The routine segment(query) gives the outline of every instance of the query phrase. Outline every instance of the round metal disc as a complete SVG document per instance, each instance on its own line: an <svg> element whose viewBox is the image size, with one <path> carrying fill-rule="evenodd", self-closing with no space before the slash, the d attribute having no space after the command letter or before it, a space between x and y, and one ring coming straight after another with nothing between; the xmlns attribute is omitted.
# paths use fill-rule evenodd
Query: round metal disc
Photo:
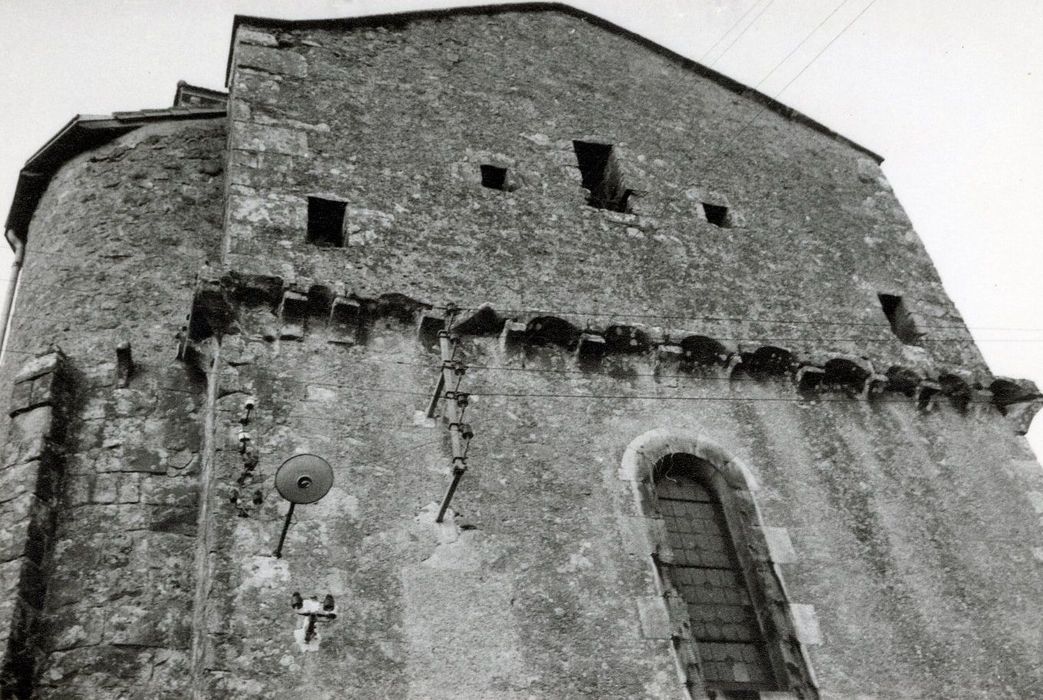
<svg viewBox="0 0 1043 700"><path fill-rule="evenodd" d="M282 497L295 504L315 503L328 493L333 483L333 471L328 462L320 457L310 454L298 454L288 459L279 467L275 476L275 486Z"/></svg>

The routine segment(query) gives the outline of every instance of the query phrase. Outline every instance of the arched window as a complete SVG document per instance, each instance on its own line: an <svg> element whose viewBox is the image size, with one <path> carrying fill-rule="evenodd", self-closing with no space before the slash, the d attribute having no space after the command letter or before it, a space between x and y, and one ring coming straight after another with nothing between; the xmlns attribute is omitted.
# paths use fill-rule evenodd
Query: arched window
<svg viewBox="0 0 1043 700"><path fill-rule="evenodd" d="M744 566L728 515L720 494L728 494L728 487L710 464L690 454L666 454L654 465L653 476L657 506L664 521L671 554L670 561L661 563L661 572L671 587L684 601L705 687L709 691L724 691L724 698L757 697L757 691L780 690L779 671L773 663L764 627L767 621L759 613L748 576L748 563Z"/></svg>

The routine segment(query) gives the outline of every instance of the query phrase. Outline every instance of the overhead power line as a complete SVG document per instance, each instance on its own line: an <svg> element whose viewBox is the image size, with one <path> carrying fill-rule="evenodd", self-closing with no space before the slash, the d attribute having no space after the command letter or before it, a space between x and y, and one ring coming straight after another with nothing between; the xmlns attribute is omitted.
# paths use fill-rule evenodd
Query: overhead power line
<svg viewBox="0 0 1043 700"><path fill-rule="evenodd" d="M800 42L796 44L790 52L783 58L762 78L753 86L754 90L758 88L764 83L785 63L802 47L806 44L808 40L838 12L850 0L842 0L836 5L831 12L826 15L813 29L806 34Z"/></svg>
<svg viewBox="0 0 1043 700"><path fill-rule="evenodd" d="M887 330L890 324L882 322L832 321L817 319L769 318L747 318L739 316L700 316L685 314L651 314L624 310L609 312L578 309L535 309L496 309L497 314L510 315L581 316L620 319L634 319L744 324L787 325L806 327L842 327ZM826 342L845 343L893 343L897 340L889 332L881 337L823 337L808 335L781 335L773 333L752 333L739 331L743 335L735 335L736 329L723 335L718 331L703 331L715 340L738 343L822 343ZM989 343L1032 343L1043 342L1043 338L974 338L969 335L959 337L923 337L921 343L951 343L966 344ZM950 330L961 331L969 329L1014 332L1043 332L1043 329L991 327L976 327L957 325L925 325L918 326L921 331ZM74 321L79 317L75 314L67 315L50 314L43 316L17 311L11 314L11 319L31 319L55 322ZM169 324L172 332L184 324L183 317L178 317ZM9 352L17 354L35 354L34 351L8 347ZM688 335L698 335L701 329L676 329ZM483 307L456 307L462 310L475 311ZM436 310L444 306L432 306ZM71 289L63 286L64 291Z"/></svg>
<svg viewBox="0 0 1043 700"><path fill-rule="evenodd" d="M890 328L887 322L860 321L833 321L817 319L767 318L753 318L709 315L703 316L688 314L657 314L627 310L602 311L582 309L505 308L494 310L499 314L567 315L574 316L627 318L640 318L664 320L687 320L694 321L794 325ZM1043 328L957 325L938 325L926 324L919 327L923 329L940 330L948 329L955 330L982 330L1012 332L1043 332ZM99 290L95 288L83 288L61 285L62 292L78 292L86 294L97 294ZM60 318L50 315L43 317L15 311L12 317L60 320ZM483 307L475 306L455 307L465 311L476 311ZM442 305L434 305L430 308L443 309ZM0 277L0 283L11 278ZM57 266L46 266L53 269ZM163 286L156 284L157 289Z"/></svg>
<svg viewBox="0 0 1043 700"><path fill-rule="evenodd" d="M699 58L700 63L737 27L741 24L750 13L760 4L761 0L755 0L744 13L740 16L738 20L727 29Z"/></svg>
<svg viewBox="0 0 1043 700"><path fill-rule="evenodd" d="M755 25L760 18L771 6L775 0L770 0L751 21L725 48L708 66L712 68L742 37L747 31Z"/></svg>
<svg viewBox="0 0 1043 700"><path fill-rule="evenodd" d="M771 98L777 99L793 84L841 37L878 1L871 0L868 4L853 18L821 49L780 89ZM751 118L737 129L706 167L706 171L711 171L731 149L737 138L749 128L767 109L769 105L760 105Z"/></svg>
<svg viewBox="0 0 1043 700"><path fill-rule="evenodd" d="M319 380L344 369L333 370L319 375L297 379L293 379L255 367L250 372L280 383L347 390L352 392L373 393L429 398L430 392L415 391L372 384L361 385L354 379L350 382L328 382ZM626 394L609 394L506 392L475 390L467 393L476 396L536 397L591 398L611 399L616 398L683 400L686 396ZM739 385L762 384L763 380L748 376L727 378L701 376L697 374L680 375L674 374L640 374L635 376L664 379L677 378L686 379L691 384L707 383L725 381ZM566 375L577 374L596 375L618 379L608 371L594 370L544 370L537 368L513 368L469 365L468 369L479 371L501 371L538 372L555 375ZM399 361L369 359L356 361L348 364L388 364L413 367L427 371L441 369L440 365ZM688 397L692 400L757 400L752 398L728 396L702 397ZM764 400L805 400L799 397L769 398ZM680 390L685 387L662 387L664 391ZM162 387L177 391L184 391L174 387ZM826 397L821 400L835 400Z"/></svg>
<svg viewBox="0 0 1043 700"><path fill-rule="evenodd" d="M745 318L741 316L700 316L677 314L645 314L626 312L596 312L566 309L505 309L497 312L501 314L512 315L565 317L570 316L603 317L623 320L633 318L660 320L773 325L799 325L803 327L830 329L842 328L887 331L883 336L835 337L823 337L819 335L780 335L768 332L759 333L734 329L725 332L702 329L667 329L677 332L676 341L686 336L705 335L715 340L740 343L813 342L894 343L897 339L889 332L889 323L866 321L829 321L813 319L778 318ZM935 337L925 336L919 342L934 343L1043 342L1043 338L975 338L968 335ZM964 325L925 325L917 325L920 331L963 331L967 330L1007 332L1040 333L1043 329L987 327L968 327ZM21 311L9 315L14 319L28 319L54 321L76 319L73 315L64 317L57 314L39 315ZM182 316L170 321L169 327L172 334L186 322ZM193 308L217 309L209 304L196 304ZM477 310L479 307L469 307L465 310Z"/></svg>
<svg viewBox="0 0 1043 700"><path fill-rule="evenodd" d="M499 315L531 315L605 317L618 318L641 318L663 320L680 320L718 322L824 326L890 328L888 322L852 321L832 321L817 319L787 319L751 318L732 316L696 316L689 314L654 314L628 310L604 311L581 309L513 308L493 309ZM967 329L1034 332L1043 332L1043 328L1013 328L953 325L924 325L919 327L923 329L941 330L945 329L958 330ZM479 311L480 306L457 307L457 309L465 311ZM445 309L443 305L434 305L433 309Z"/></svg>

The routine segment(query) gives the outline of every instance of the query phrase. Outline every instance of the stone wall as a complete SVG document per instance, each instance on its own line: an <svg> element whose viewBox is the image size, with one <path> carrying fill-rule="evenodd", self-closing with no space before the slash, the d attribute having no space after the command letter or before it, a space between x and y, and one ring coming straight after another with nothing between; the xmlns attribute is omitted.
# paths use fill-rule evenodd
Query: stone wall
<svg viewBox="0 0 1043 700"><path fill-rule="evenodd" d="M0 608L7 693L39 697L378 697L494 699L707 697L679 602L662 580L663 523L648 500L648 461L670 449L694 453L720 471L742 520L749 574L758 578L789 688L762 698L1043 696L1036 608L1043 585L1043 478L1019 431L1040 401L1034 387L992 378L871 155L791 114L774 111L662 52L569 12L544 10L337 23L239 22L234 42L228 127L217 121L156 124L73 159L55 176L35 215L0 390L10 413L2 471L6 607ZM434 517L450 479L450 442L444 418L425 415L442 363L435 336L447 301L457 304L466 416L475 433L464 475L443 523ZM273 556L288 507L273 485L279 464L299 453L321 454L334 467L334 486L320 502L296 507L281 557ZM614 166L631 192L629 213L589 206L572 141L615 144ZM345 247L307 243L308 196L345 203ZM903 295L922 346L900 343L883 315L878 293ZM503 190L481 186L482 164L507 168ZM308 611L323 612L310 636ZM732 210L716 226L714 205Z"/></svg>
<svg viewBox="0 0 1043 700"><path fill-rule="evenodd" d="M214 697L304 693L482 698L702 696L698 675L687 674L652 561L657 523L640 508L619 466L628 445L652 429L717 446L722 460L748 466L771 565L787 594L781 604L797 635L785 641L808 659L822 697L1023 697L1043 691L1034 663L1042 644L1030 617L1041 579L1034 500L1041 476L1031 453L990 399L991 378L914 232L869 154L747 98L660 52L566 12L498 12L380 22L240 23L232 52L225 293L238 321L222 324L216 436L225 435L210 485L216 562L203 686ZM414 417L426 405L441 359L414 331L426 311L451 301L473 313L485 302L496 312L462 330L476 440L447 525L431 522L450 472L445 426ZM271 489L276 467L299 451L321 454L335 466L335 489L317 505L298 507L282 560L271 556L287 506ZM591 207L573 141L614 144L616 167L632 192L630 213ZM345 201L344 247L321 247L307 243L308 197ZM289 602L293 593L337 599L337 620L321 626L317 651L304 649L294 635L303 623ZM901 295L923 337L918 346L898 341L881 311L880 293ZM247 471L236 441L247 396L258 401L249 437L261 460ZM509 188L482 187L482 164L506 168ZM731 208L724 227L710 222L704 203Z"/></svg>
<svg viewBox="0 0 1043 700"><path fill-rule="evenodd" d="M15 377L10 413L11 423L3 453L2 488L2 562L3 607L0 616L0 635L4 647L0 693L5 697L24 697L31 691L37 667L44 653L45 620L43 614L55 537L55 516L58 506L64 463L66 421L73 399L65 359L59 349L52 350L28 361Z"/></svg>
<svg viewBox="0 0 1043 700"><path fill-rule="evenodd" d="M463 15L370 25L365 22L255 27L241 23L232 58L227 263L238 271L344 285L346 292L370 298L388 292L467 307L489 302L498 308L603 314L625 321L683 327L712 336L806 350L830 349L868 356L885 367L903 360L983 369L981 358L904 213L869 155L696 73L679 60L567 13L547 11ZM587 207L573 140L612 144L625 188L633 190L630 214ZM307 197L314 195L346 201L346 246L320 249L306 243ZM921 350L895 339L881 310L878 293L902 295L928 335ZM481 187L480 164L507 167L513 192ZM730 229L709 224L702 203L731 206ZM579 316L578 325L606 319Z"/></svg>
<svg viewBox="0 0 1043 700"><path fill-rule="evenodd" d="M807 657L821 697L1030 697L1043 687L1034 662L1041 645L1033 612L1043 578L1037 553L1043 540L1034 507L1043 480L1028 448L992 403L926 402L893 391L856 396L839 387L802 388L793 373L730 372L726 365L686 362L665 366L651 353L608 352L594 359L530 338L463 334L458 357L470 367L460 387L471 394L465 418L475 429L466 472L443 525L433 518L449 480L450 460L446 424L423 416L442 361L428 334L415 333L422 315L391 305L369 311L355 334L330 321L330 307L316 304L289 320L279 314L278 291L224 281L237 320L220 344L214 475L209 485L215 556L202 690L208 697L261 697L277 695L499 698L548 697L679 697L687 680L695 697L703 697L697 675L678 676L677 625L655 567L661 526L639 494L642 476L628 465L629 453L690 451L744 477L764 544L758 571L781 582L769 607L789 617L795 632L783 642ZM334 488L318 504L297 506L281 559L273 556L288 505L272 487L279 464L298 452L320 454L334 465ZM320 626L316 644L301 644L302 618L291 605L293 593L337 601L337 618ZM244 427L247 400L256 405Z"/></svg>
<svg viewBox="0 0 1043 700"><path fill-rule="evenodd" d="M72 160L54 177L28 232L27 253L4 366L5 383L35 353L56 342L64 353L69 394L62 402L60 469L50 468L52 497L37 494L35 502L50 508L52 530L47 537L31 536L32 546L48 548L37 580L41 595L31 601L41 613L36 632L34 697L184 697L190 684L190 650L197 550L196 529L206 378L200 371L175 359L197 272L207 258L219 254L224 122L212 120L147 126ZM39 398L36 379L29 394L19 376L14 379L8 445L24 444L23 424L47 408ZM4 458L10 479L32 467L31 457ZM117 361L117 345L129 344L130 364ZM30 495L4 494L12 508ZM2 523L13 535L13 515Z"/></svg>

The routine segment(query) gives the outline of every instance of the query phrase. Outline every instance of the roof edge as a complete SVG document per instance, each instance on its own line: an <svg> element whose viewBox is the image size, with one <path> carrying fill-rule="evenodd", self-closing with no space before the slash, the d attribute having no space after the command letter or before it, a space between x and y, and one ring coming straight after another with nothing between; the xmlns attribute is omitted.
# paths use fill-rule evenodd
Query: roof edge
<svg viewBox="0 0 1043 700"><path fill-rule="evenodd" d="M119 136L146 125L159 122L217 118L226 116L226 108L174 107L165 109L118 112L108 115L76 115L27 160L19 174L12 203L5 224L5 230L13 232L15 237L24 243L27 239L28 227L39 202L51 179L65 163L75 156L109 142Z"/></svg>
<svg viewBox="0 0 1043 700"><path fill-rule="evenodd" d="M579 18L635 42L649 50L676 62L732 92L761 104L767 109L867 155L879 165L884 161L883 157L870 149L848 138L797 110L767 95L635 32L589 12L558 2L521 2L492 5L480 5L325 19L280 19L238 14L234 16L225 75L225 86L229 87L236 32L242 24L280 29L332 28L336 27L357 28L407 24L417 20L458 16L503 14L515 12L557 12Z"/></svg>
<svg viewBox="0 0 1043 700"><path fill-rule="evenodd" d="M229 94L225 91L216 90L192 84L184 80L179 80L176 88L173 106L178 107L222 107L227 106Z"/></svg>

